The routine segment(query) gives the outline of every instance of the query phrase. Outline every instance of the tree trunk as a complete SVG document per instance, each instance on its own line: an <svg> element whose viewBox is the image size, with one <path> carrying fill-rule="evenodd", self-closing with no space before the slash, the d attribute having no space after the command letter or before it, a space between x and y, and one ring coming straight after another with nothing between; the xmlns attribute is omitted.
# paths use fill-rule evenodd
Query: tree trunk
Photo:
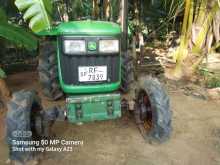
<svg viewBox="0 0 220 165"><path fill-rule="evenodd" d="M210 51L213 50L214 41L218 43L218 37L213 38L218 35L219 29L215 30L216 29L213 25L214 22L216 27L219 27L219 25L215 23L215 18L219 18L216 16L220 9L216 0L211 3L207 0L200 0L196 1L186 0L185 3L185 11L182 32L180 40L181 40L180 45L172 55L173 59L173 66L169 67L170 68L165 68L165 74L168 78L177 80L185 78L188 79L194 78L193 76L196 72L197 68Z"/></svg>
<svg viewBox="0 0 220 165"><path fill-rule="evenodd" d="M0 108L0 140L4 139L6 131L5 122L6 111L6 107L4 106L5 102L7 102L11 97L11 93L7 86L5 81L4 79L0 79L0 105L1 103Z"/></svg>
<svg viewBox="0 0 220 165"><path fill-rule="evenodd" d="M104 11L105 19L108 20L110 19L110 0L105 0L104 3Z"/></svg>
<svg viewBox="0 0 220 165"><path fill-rule="evenodd" d="M5 122L5 117L6 113L0 113L0 140L3 140L5 137L6 131L5 127L6 129Z"/></svg>
<svg viewBox="0 0 220 165"><path fill-rule="evenodd" d="M1 95L0 99L1 98L4 100L2 101L6 101L10 99L11 97L11 93L4 79L0 79L0 97Z"/></svg>
<svg viewBox="0 0 220 165"><path fill-rule="evenodd" d="M98 0L93 0L93 12L92 13L93 17L97 19L99 17L99 13Z"/></svg>

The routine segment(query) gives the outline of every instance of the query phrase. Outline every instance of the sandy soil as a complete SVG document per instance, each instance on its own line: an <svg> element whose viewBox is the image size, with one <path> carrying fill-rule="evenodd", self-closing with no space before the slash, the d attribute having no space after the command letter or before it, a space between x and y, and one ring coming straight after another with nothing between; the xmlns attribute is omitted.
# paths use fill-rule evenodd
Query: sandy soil
<svg viewBox="0 0 220 165"><path fill-rule="evenodd" d="M83 140L84 144L83 146L75 147L72 152L60 152L62 153L53 152L47 153L44 160L41 164L44 165L54 165L58 164L73 165L73 164L80 165L136 165L220 165L220 102L217 102L204 100L190 96L185 96L182 92L178 90L174 92L169 91L171 99L171 103L173 114L173 133L171 139L164 144L149 144L144 141L138 131L130 114L126 115L121 119L111 121L97 122L86 124L79 126L61 122L57 123L54 127L58 137L65 139L70 139ZM33 72L27 72L9 76L8 83L12 90L14 91L22 89L36 89L40 92L40 88L37 82L37 74ZM4 141L0 141L0 165L4 165L7 158L7 147ZM47 107L52 104L42 97L44 106ZM59 104L63 104L62 100Z"/></svg>

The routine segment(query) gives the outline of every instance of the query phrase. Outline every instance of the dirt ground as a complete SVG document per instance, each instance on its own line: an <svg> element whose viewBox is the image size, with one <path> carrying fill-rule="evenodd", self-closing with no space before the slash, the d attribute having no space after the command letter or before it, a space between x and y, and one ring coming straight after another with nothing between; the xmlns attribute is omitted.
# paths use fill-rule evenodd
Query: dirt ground
<svg viewBox="0 0 220 165"><path fill-rule="evenodd" d="M54 129L58 137L65 139L72 139L83 140L84 144L85 145L76 147L72 152L52 152L46 153L45 160L40 164L45 165L57 165L55 164L76 165L132 165L220 165L220 102L209 101L191 96L184 95L182 91L179 90L175 91L169 91L171 99L171 105L173 113L173 131L172 136L169 141L164 144L149 144L144 141L138 131L131 115L127 115L121 119L116 120L90 123L79 126L60 122L55 124ZM34 72L26 72L10 76L9 75L8 81L9 87L14 91L22 89L36 89L40 92L40 87L37 80L37 74ZM4 165L8 155L7 147L4 141L0 141L0 165ZM42 96L44 108L49 106L53 103L46 101ZM62 101L57 104L62 104Z"/></svg>

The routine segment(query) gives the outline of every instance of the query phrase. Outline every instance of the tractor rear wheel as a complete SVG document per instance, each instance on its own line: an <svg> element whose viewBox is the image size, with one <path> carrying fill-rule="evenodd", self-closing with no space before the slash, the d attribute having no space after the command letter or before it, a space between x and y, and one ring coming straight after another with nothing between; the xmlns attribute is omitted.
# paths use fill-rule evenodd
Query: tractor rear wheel
<svg viewBox="0 0 220 165"><path fill-rule="evenodd" d="M141 78L138 82L138 88L136 91L135 115L135 119L139 129L141 133L145 139L146 140L150 142L154 141L157 142L163 142L169 139L172 130L171 125L171 115L169 98L167 94L162 86L158 80L154 78L149 76L150 77Z"/></svg>
<svg viewBox="0 0 220 165"><path fill-rule="evenodd" d="M133 57L132 57L130 52L125 53L127 54L122 55L122 65L121 70L122 68L121 73L121 86L120 88L123 93L127 93L128 92L130 88L130 84L134 81L134 70L133 61Z"/></svg>
<svg viewBox="0 0 220 165"><path fill-rule="evenodd" d="M38 67L39 75L39 80L43 90L43 94L50 100L56 100L60 99L63 95L63 93L60 87L58 77L58 69L56 51L56 47L53 41L45 41L40 47L39 63Z"/></svg>

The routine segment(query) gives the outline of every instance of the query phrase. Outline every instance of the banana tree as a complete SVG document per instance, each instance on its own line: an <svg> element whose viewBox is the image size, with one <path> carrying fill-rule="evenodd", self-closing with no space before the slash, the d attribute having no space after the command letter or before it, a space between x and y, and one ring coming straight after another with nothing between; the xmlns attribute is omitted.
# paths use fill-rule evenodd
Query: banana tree
<svg viewBox="0 0 220 165"><path fill-rule="evenodd" d="M0 37L5 39L18 46L24 47L29 50L36 50L38 42L37 37L35 37L32 33L25 29L14 24L9 23L8 20L7 15L6 15L4 10L0 8ZM6 77L6 76L3 70L0 67L0 78L2 78Z"/></svg>
<svg viewBox="0 0 220 165"><path fill-rule="evenodd" d="M38 45L38 40L30 31L23 28L17 25L10 23L9 24L8 18L4 10L0 8L0 39L3 39L9 41L9 42L14 44L18 47L23 47L29 50L36 50ZM0 64L0 93L3 98L3 100L8 100L6 99L10 98L10 90L9 90L5 81L6 75Z"/></svg>
<svg viewBox="0 0 220 165"><path fill-rule="evenodd" d="M183 11L184 1L185 0L154 0L150 1L142 0L139 0L135 1L129 1L129 12L133 18L131 21L139 32L141 28L141 31L145 34L147 38L150 38L156 35L158 37L164 37L167 32L171 30L176 30L174 26L176 22L176 18L181 15Z"/></svg>
<svg viewBox="0 0 220 165"><path fill-rule="evenodd" d="M166 76L171 79L175 79L177 80L182 78L186 78L190 79L200 65L204 58L212 51L219 47L220 37L219 38L220 28L220 23L219 25L220 17L220 7L217 0L213 0L210 4L210 1L206 0L185 0L185 7L184 20L183 22L180 46L172 54L174 64L169 66L166 70Z"/></svg>
<svg viewBox="0 0 220 165"><path fill-rule="evenodd" d="M36 33L42 30L46 29L51 28L51 18L50 14L52 13L52 4L50 0L28 0L30 1L22 0L16 0L15 3L19 10L24 12L24 18L26 21L29 20L29 26L32 31ZM17 45L17 46L21 46L24 47L29 50L36 50L38 45L38 40L36 36L28 30L18 26L14 24L8 23L8 19L6 14L4 10L0 8L0 37L4 38ZM5 77L5 73L1 68L0 70L0 78L1 78Z"/></svg>

